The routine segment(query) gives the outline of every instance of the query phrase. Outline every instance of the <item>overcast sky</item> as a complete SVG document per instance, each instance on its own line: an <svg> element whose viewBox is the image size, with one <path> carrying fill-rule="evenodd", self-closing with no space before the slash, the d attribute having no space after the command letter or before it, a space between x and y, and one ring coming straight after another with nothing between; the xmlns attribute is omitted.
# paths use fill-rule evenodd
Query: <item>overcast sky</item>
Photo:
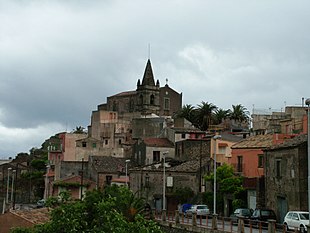
<svg viewBox="0 0 310 233"><path fill-rule="evenodd" d="M163 86L167 79L170 87L183 94L183 104L191 104L195 106L203 101L210 102L223 109L229 109L232 105L243 104L250 112L254 109L282 109L286 106L302 105L302 97L309 98L310 66L310 1L304 0L160 0L153 1L141 0L66 0L0 0L0 158L14 157L17 153L28 152L33 147L40 148L43 141L58 132L71 131L77 126L87 127L90 123L91 111L96 110L98 104L106 103L106 97L123 91L135 90L137 81L142 78L147 60L150 55L155 78Z"/></svg>

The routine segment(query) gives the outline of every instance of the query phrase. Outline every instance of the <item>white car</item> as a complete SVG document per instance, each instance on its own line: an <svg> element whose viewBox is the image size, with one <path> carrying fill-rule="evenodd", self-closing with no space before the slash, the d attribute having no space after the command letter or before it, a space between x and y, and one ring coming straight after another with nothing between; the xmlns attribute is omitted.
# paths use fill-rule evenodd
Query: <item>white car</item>
<svg viewBox="0 0 310 233"><path fill-rule="evenodd" d="M307 231L307 226L309 223L309 212L301 211L289 211L285 216L283 224L286 226L287 230L293 230L297 229L298 230L302 233Z"/></svg>
<svg viewBox="0 0 310 233"><path fill-rule="evenodd" d="M196 213L198 217L199 216L206 216L211 213L210 212L210 211L207 205L194 205L189 209L187 210L185 214L188 216L190 216L194 213Z"/></svg>

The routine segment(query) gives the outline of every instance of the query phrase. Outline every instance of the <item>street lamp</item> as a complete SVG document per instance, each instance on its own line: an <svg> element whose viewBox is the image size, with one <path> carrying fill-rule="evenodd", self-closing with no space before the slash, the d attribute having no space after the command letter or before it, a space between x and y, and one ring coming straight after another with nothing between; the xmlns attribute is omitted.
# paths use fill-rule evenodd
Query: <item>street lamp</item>
<svg viewBox="0 0 310 233"><path fill-rule="evenodd" d="M214 209L213 214L216 214L216 162L217 164L216 159L216 141L217 139L221 139L221 135L216 135L213 137L214 141L214 154L213 158L214 162L214 201L213 199L214 203Z"/></svg>
<svg viewBox="0 0 310 233"><path fill-rule="evenodd" d="M169 152L167 151L165 152L163 152L163 205L162 210L165 211L166 209L165 194L166 184L165 169L165 160L166 156Z"/></svg>
<svg viewBox="0 0 310 233"><path fill-rule="evenodd" d="M128 159L126 160L125 161L125 175L126 183L126 187L128 187L127 176L127 174L128 170L127 172L128 167L128 163L131 161Z"/></svg>
<svg viewBox="0 0 310 233"><path fill-rule="evenodd" d="M11 167L8 168L7 179L7 189L6 198L6 202L9 203L9 186L10 178L9 180L10 172L12 169Z"/></svg>
<svg viewBox="0 0 310 233"><path fill-rule="evenodd" d="M84 158L82 158L82 166L81 177L81 181L80 194L80 198L82 201L83 193L83 186L84 172Z"/></svg>
<svg viewBox="0 0 310 233"><path fill-rule="evenodd" d="M307 122L308 128L307 133L307 137L308 151L307 149L308 157L308 210L310 215L310 99L308 99L310 98L306 99L305 104L308 106L307 111ZM310 226L310 219L309 222L308 229Z"/></svg>
<svg viewBox="0 0 310 233"><path fill-rule="evenodd" d="M44 194L45 200L48 198L49 195L48 192L48 174L50 166L51 165L46 165L47 173L46 171L45 184L45 196Z"/></svg>
<svg viewBox="0 0 310 233"><path fill-rule="evenodd" d="M13 200L14 190L14 179L16 175L16 171L15 168L12 172L12 180L11 195L11 204L13 204Z"/></svg>

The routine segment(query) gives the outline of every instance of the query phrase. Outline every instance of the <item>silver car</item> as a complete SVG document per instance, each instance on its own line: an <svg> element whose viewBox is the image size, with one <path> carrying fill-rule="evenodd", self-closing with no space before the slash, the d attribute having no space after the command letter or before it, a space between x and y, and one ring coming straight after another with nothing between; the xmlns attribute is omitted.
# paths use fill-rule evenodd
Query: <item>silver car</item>
<svg viewBox="0 0 310 233"><path fill-rule="evenodd" d="M196 213L197 216L206 216L211 213L210 212L210 211L207 205L194 205L189 209L187 210L185 214L188 216L192 216L193 213Z"/></svg>
<svg viewBox="0 0 310 233"><path fill-rule="evenodd" d="M301 211L289 211L285 216L283 224L286 226L287 230L293 229L292 230L298 229L296 230L298 230L302 233L306 231L307 231L307 226L309 223L309 212Z"/></svg>

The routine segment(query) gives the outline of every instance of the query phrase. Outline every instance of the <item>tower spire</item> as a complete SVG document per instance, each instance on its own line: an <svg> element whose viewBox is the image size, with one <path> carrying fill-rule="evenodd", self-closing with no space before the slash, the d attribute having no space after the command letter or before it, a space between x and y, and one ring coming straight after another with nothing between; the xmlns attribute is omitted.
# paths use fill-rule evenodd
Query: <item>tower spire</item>
<svg viewBox="0 0 310 233"><path fill-rule="evenodd" d="M142 82L143 87L144 85L155 86L155 84L152 68L151 64L150 59L148 59L144 74Z"/></svg>

